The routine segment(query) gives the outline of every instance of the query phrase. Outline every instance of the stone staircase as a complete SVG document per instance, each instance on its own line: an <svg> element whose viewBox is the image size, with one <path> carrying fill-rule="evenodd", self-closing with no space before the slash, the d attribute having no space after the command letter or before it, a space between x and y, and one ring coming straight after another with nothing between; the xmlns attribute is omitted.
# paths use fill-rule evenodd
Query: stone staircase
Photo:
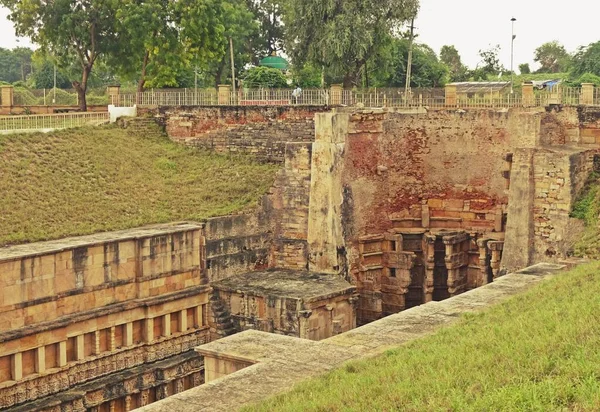
<svg viewBox="0 0 600 412"><path fill-rule="evenodd" d="M218 293L213 293L210 298L210 306L213 314L215 331L216 335L221 338L232 335L238 332L238 331L234 324L230 313L224 302L218 295Z"/></svg>
<svg viewBox="0 0 600 412"><path fill-rule="evenodd" d="M164 129L157 121L157 120L151 117L121 117L117 122L120 127L130 130L136 134L140 135L144 137L159 137L165 135Z"/></svg>

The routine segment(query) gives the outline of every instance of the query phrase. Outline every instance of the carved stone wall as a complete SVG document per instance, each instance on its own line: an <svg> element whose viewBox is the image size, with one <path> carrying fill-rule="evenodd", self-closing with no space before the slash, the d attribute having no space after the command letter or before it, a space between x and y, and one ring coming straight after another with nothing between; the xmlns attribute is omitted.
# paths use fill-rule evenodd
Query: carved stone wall
<svg viewBox="0 0 600 412"><path fill-rule="evenodd" d="M286 143L309 143L314 141L314 119L315 113L327 111L326 107L318 106L288 107L249 106L231 107L224 106L220 107L161 107L158 114L165 125L169 137L175 141L194 146L214 150L221 153L250 153L262 159L279 162L284 161Z"/></svg>
<svg viewBox="0 0 600 412"><path fill-rule="evenodd" d="M154 225L143 228L4 248L0 253L0 272L3 291L0 310L0 408L22 405L26 411L35 401L39 407L56 404L56 399L68 399L56 396L76 388L75 404L88 408L109 399L131 394L118 392L95 401L88 399L95 380L112 376L111 384L119 385L118 373L124 379L132 377L123 371L135 374L148 365L181 356L199 344L209 341L208 316L209 288L203 260L205 238L203 225L189 224ZM195 360L186 361L188 375L197 374L201 378L202 368ZM80 402L82 391L87 398Z"/></svg>

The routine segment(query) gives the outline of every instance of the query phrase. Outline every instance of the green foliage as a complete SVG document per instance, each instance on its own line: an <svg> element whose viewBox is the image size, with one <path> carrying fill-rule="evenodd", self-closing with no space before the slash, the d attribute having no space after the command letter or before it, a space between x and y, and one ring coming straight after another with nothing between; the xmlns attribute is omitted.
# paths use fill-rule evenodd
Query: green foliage
<svg viewBox="0 0 600 412"><path fill-rule="evenodd" d="M405 87L407 68L409 45L409 40L393 38L389 38L389 42L382 53L381 59L372 63L376 69L373 78L372 85L379 87ZM413 44L411 87L443 87L448 77L448 67L440 61L434 51L427 44Z"/></svg>
<svg viewBox="0 0 600 412"><path fill-rule="evenodd" d="M600 86L600 76L590 73L584 73L578 80L579 86L583 83L592 83L596 86Z"/></svg>
<svg viewBox="0 0 600 412"><path fill-rule="evenodd" d="M302 89L313 88L320 88L322 85L322 70L317 68L309 64L307 64L302 67L292 67L292 73L293 83L299 85Z"/></svg>
<svg viewBox="0 0 600 412"><path fill-rule="evenodd" d="M557 73L566 71L569 66L571 57L562 44L557 41L554 41L545 43L536 49L535 52L534 61L540 64L539 73Z"/></svg>
<svg viewBox="0 0 600 412"><path fill-rule="evenodd" d="M395 29L417 14L418 0L349 0L342 2L315 0L288 0L283 18L286 29L286 44L295 66L310 63L317 67L324 67L334 75L343 75L345 88L359 84L361 72L368 61L376 57L380 52L384 38L390 36Z"/></svg>
<svg viewBox="0 0 600 412"><path fill-rule="evenodd" d="M300 384L291 391L242 410L247 411L552 411L597 411L600 406L600 381L597 374L600 361L600 323L598 319L598 296L600 292L600 262L593 262L545 281L530 290L482 312L465 315L456 325L445 328L434 334L408 343L377 357L351 362L338 369Z"/></svg>
<svg viewBox="0 0 600 412"><path fill-rule="evenodd" d="M584 47L580 47L573 57L572 62L572 68L571 73L574 78L577 78L587 73L590 73L600 77L600 41Z"/></svg>
<svg viewBox="0 0 600 412"><path fill-rule="evenodd" d="M524 63L519 65L519 70L521 74L530 74L531 72L531 71L530 67L528 63Z"/></svg>
<svg viewBox="0 0 600 412"><path fill-rule="evenodd" d="M453 82L460 82L468 80L468 68L462 63L461 58L459 54L457 49L452 45L445 45L441 48L440 55L440 61L448 67L450 80Z"/></svg>
<svg viewBox="0 0 600 412"><path fill-rule="evenodd" d="M246 0L247 7L254 15L259 24L256 35L251 38L251 47L256 58L253 63L257 64L260 57L269 55L283 49L284 28L282 24L282 0Z"/></svg>
<svg viewBox="0 0 600 412"><path fill-rule="evenodd" d="M11 50L8 49L0 48L0 80L9 83L13 83L18 81L25 82L30 74L32 69L31 58L33 51L28 48L18 47Z"/></svg>
<svg viewBox="0 0 600 412"><path fill-rule="evenodd" d="M98 58L111 52L118 44L115 31L116 11L121 1L117 0L89 1L74 2L63 0L49 2L12 0L0 0L0 5L7 7L10 11L9 19L14 22L17 35L26 36L36 43L40 45L43 50L54 56L62 67L67 67L75 63L79 65L81 72L81 79L71 82L80 95L80 108L85 111L86 107L85 94L92 69Z"/></svg>
<svg viewBox="0 0 600 412"><path fill-rule="evenodd" d="M54 87L54 64L50 61L44 60L39 68L33 73L32 78L32 83L33 87L40 89L46 89ZM57 70L56 79L56 87L61 88L68 88L72 85L68 78L63 72L64 71Z"/></svg>
<svg viewBox="0 0 600 412"><path fill-rule="evenodd" d="M495 76L507 70L500 64L499 55L501 49L499 44L488 49L483 49L478 52L481 59L480 67L479 66L471 72L471 76L474 81L487 80L489 76Z"/></svg>
<svg viewBox="0 0 600 412"><path fill-rule="evenodd" d="M599 222L600 208L600 174L592 171L581 193L575 202L570 216L574 218L581 219L585 224L586 228L582 239L577 242L574 249L577 256L596 259L600 259L600 230L598 226Z"/></svg>
<svg viewBox="0 0 600 412"><path fill-rule="evenodd" d="M288 87L287 79L281 70L267 67L253 67L246 72L244 79L243 86L249 88L265 87L268 88L284 88Z"/></svg>
<svg viewBox="0 0 600 412"><path fill-rule="evenodd" d="M246 156L231 156L217 155L188 148L172 142L157 129L136 133L135 129L124 129L113 126L73 129L46 134L0 135L0 156L3 162L0 172L0 208L3 212L0 221L0 245L11 244L95 233L100 231L124 229L154 223L188 220L200 221L209 217L229 214L253 208L272 184L278 167L273 165L259 163Z"/></svg>
<svg viewBox="0 0 600 412"><path fill-rule="evenodd" d="M29 106L38 104L38 99L31 91L24 87L14 87L13 94L15 102L20 105L24 105Z"/></svg>

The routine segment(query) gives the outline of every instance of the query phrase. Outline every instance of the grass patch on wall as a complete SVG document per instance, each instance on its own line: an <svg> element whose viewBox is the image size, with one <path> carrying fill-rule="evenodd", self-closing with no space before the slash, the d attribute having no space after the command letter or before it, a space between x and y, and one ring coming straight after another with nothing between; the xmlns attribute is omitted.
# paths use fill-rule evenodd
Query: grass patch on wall
<svg viewBox="0 0 600 412"><path fill-rule="evenodd" d="M373 359L353 362L322 377L300 384L290 392L273 398L257 406L247 407L245 411L529 411L600 410L600 262L595 262L562 274L485 311L466 316L457 324L428 337L413 342Z"/></svg>
<svg viewBox="0 0 600 412"><path fill-rule="evenodd" d="M575 255L579 257L585 257L593 259L600 259L600 231L599 227L600 203L600 173L592 172L589 177L583 190L574 205L571 217L581 219L585 224L585 230L583 236L576 243L574 247Z"/></svg>
<svg viewBox="0 0 600 412"><path fill-rule="evenodd" d="M0 136L0 245L20 243L129 228L147 224L183 220L200 220L214 216L230 214L254 207L272 184L278 166L256 162L247 156L230 156L213 154L178 145L157 132L139 133L114 126L72 129L46 134L24 134Z"/></svg>

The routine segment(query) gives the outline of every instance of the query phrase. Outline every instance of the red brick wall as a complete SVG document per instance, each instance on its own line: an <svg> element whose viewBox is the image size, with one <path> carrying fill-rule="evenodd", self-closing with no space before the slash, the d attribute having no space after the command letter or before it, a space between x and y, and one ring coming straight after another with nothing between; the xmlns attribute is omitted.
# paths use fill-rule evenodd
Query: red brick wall
<svg viewBox="0 0 600 412"><path fill-rule="evenodd" d="M352 115L350 129L346 145L344 183L352 197L354 213L352 232L357 236L383 232L394 227L411 227L411 220L420 218L424 204L428 206L432 227L492 229L494 225L496 208L507 204L507 181L503 171L508 169L506 157L516 145L521 144L521 137L509 129L509 114L490 111L474 111L463 113L452 111L436 111L421 115L406 115L395 113L357 113ZM421 227L421 222L415 220L414 226ZM450 220L443 222L444 216Z"/></svg>
<svg viewBox="0 0 600 412"><path fill-rule="evenodd" d="M252 153L261 158L271 161L283 162L286 142L293 142L308 143L314 141L314 115L318 112L326 111L325 107L318 106L304 107L267 107L253 106L243 107L223 106L219 107L163 107L159 109L165 125L167 133L173 140L186 144L210 149L223 153L240 152Z"/></svg>

